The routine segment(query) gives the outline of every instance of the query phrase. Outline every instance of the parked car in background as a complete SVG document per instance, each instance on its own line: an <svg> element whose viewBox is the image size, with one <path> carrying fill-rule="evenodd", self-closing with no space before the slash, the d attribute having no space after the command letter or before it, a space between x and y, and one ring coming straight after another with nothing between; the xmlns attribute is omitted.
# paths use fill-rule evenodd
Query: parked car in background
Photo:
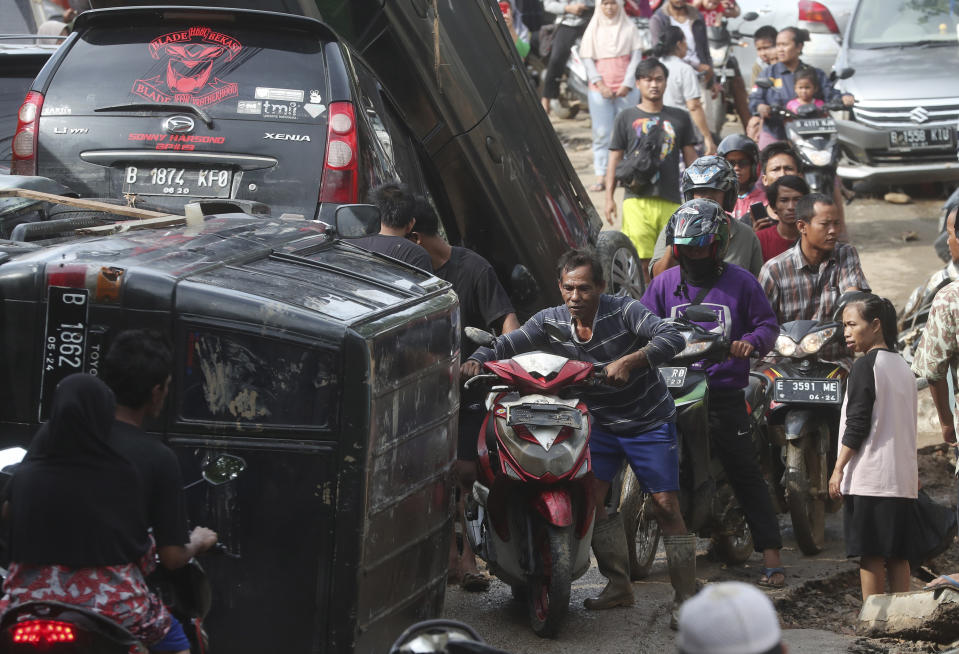
<svg viewBox="0 0 959 654"><path fill-rule="evenodd" d="M772 25L778 29L793 26L809 31L810 39L803 48L802 60L827 72L831 70L838 54L844 30L855 4L855 0L737 0L741 10L740 17L729 21L729 30L738 29L747 42L747 47L736 49L735 55L747 77L756 59L756 53L751 37L757 28L766 25ZM751 11L757 12L760 16L752 21L743 21L742 16Z"/></svg>
<svg viewBox="0 0 959 654"><path fill-rule="evenodd" d="M839 84L842 90L855 96L856 102L851 111L839 112L838 130L845 157L839 168L840 177L850 180L868 179L895 183L959 180L959 164L956 159L956 127L959 120L959 80L954 73L959 65L958 17L952 0L927 0L923 2L891 2L887 0L859 0L852 18L836 65L837 69L852 68L856 73Z"/></svg>

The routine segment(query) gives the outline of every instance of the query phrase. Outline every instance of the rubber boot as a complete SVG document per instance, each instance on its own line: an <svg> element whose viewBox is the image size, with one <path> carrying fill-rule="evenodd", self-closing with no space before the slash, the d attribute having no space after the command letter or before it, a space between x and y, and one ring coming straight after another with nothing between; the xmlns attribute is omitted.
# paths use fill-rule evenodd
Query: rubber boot
<svg viewBox="0 0 959 654"><path fill-rule="evenodd" d="M629 563L627 545L623 523L621 515L617 513L603 522L597 522L593 531L591 544L599 570L608 580L606 587L596 598L589 598L584 601L584 606L591 610L601 610L621 606L631 606L634 602L633 589L629 574Z"/></svg>
<svg viewBox="0 0 959 654"><path fill-rule="evenodd" d="M672 535L663 537L664 548L666 553L668 570L671 583L674 589L674 597L671 608L670 628L674 630L678 629L678 612L681 604L696 593L696 534L687 534L685 535Z"/></svg>

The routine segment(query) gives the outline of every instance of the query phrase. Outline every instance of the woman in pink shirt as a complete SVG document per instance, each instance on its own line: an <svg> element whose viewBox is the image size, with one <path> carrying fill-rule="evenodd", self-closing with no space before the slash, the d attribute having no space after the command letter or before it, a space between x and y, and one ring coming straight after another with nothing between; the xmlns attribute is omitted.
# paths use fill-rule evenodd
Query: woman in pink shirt
<svg viewBox="0 0 959 654"><path fill-rule="evenodd" d="M579 52L585 66L590 84L588 98L593 140L594 170L598 182L589 187L590 191L604 191L610 139L615 117L621 110L639 104L639 93L635 83L635 70L642 57L643 37L623 9L623 0L602 0L598 10L593 15L583 35Z"/></svg>
<svg viewBox="0 0 959 654"><path fill-rule="evenodd" d="M917 392L915 378L909 366L896 350L896 312L890 301L869 293L857 292L846 301L842 314L845 340L849 348L865 354L854 361L848 377L840 424L840 449L829 484L830 495L835 499L844 497L844 529L847 557L859 557L861 587L863 600L874 594L885 593L888 578L890 592L906 592L910 586L910 560L922 559L925 547L914 538L921 520L918 506L917 419Z"/></svg>

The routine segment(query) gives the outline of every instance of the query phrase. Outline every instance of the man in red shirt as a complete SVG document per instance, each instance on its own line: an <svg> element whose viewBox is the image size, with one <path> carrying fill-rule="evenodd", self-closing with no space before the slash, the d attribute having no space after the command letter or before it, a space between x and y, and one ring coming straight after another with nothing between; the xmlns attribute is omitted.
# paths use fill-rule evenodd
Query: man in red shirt
<svg viewBox="0 0 959 654"><path fill-rule="evenodd" d="M766 193L769 202L779 219L770 226L760 229L756 234L762 249L763 262L767 261L791 248L799 238L799 232L796 223L796 206L800 198L809 194L810 190L804 179L795 175L786 175L777 179L767 188Z"/></svg>

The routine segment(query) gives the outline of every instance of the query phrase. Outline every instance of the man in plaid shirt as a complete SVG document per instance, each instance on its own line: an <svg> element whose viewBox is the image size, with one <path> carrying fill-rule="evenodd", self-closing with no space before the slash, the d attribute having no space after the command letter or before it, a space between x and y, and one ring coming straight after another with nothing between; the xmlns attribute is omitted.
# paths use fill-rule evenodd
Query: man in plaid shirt
<svg viewBox="0 0 959 654"><path fill-rule="evenodd" d="M759 276L760 281L780 324L798 320L812 320L831 321L840 294L852 290L870 291L855 247L838 241L842 225L833 198L815 193L803 197L797 202L796 219L801 238L794 247L771 259L764 264ZM838 363L848 371L851 366L851 356L841 339L824 347L819 355L823 360Z"/></svg>

